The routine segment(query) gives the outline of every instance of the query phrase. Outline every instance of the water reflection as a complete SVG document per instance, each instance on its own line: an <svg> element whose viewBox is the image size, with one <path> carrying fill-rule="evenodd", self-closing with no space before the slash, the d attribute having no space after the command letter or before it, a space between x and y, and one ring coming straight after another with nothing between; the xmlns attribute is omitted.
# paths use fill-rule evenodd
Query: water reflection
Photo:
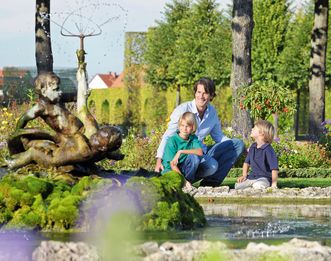
<svg viewBox="0 0 331 261"><path fill-rule="evenodd" d="M331 209L329 205L296 205L248 204L203 204L202 206L207 217L208 227L201 231L205 240L250 240L254 239L263 241L268 240L277 240L284 241L296 237L305 239L318 240L330 245L331 241L331 223L330 219L331 213Z"/></svg>
<svg viewBox="0 0 331 261"><path fill-rule="evenodd" d="M238 248L246 247L247 243L252 241L257 242L264 242L270 244L279 243L290 240L295 237L310 240L319 241L327 245L331 246L331 210L330 205L314 205L292 204L288 205L260 204L221 204L210 203L206 204L202 204L207 220L207 227L191 231L187 231L156 233L147 233L145 240L155 240L161 243L167 241L183 242L195 239L216 241L217 240L225 241L229 247Z"/></svg>

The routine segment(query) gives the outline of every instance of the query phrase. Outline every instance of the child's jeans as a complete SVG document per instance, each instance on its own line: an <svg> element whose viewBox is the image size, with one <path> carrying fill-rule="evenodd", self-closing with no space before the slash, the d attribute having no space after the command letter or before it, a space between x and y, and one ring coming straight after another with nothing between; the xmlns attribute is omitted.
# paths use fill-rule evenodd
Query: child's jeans
<svg viewBox="0 0 331 261"><path fill-rule="evenodd" d="M263 177L256 179L247 179L244 181L239 183L235 183L235 189L240 189L251 188L249 187L256 189L264 189L268 187L270 187L270 183L268 179Z"/></svg>
<svg viewBox="0 0 331 261"><path fill-rule="evenodd" d="M244 150L244 144L241 140L237 139L226 140L226 141L214 144L211 148L208 149L207 154L205 154L201 157L196 155L190 154L187 156L186 160L182 163L183 165L179 167L185 177L188 181L193 182L202 179L201 186L219 186L222 182L226 176L233 165Z"/></svg>
<svg viewBox="0 0 331 261"><path fill-rule="evenodd" d="M218 162L214 159L212 158L208 155L199 156L191 154L189 154L185 160L179 167L185 178L187 180L192 183L196 182L198 180L212 175L217 171L218 167ZM200 164L206 164L206 165L203 172L197 173L198 169L198 168Z"/></svg>

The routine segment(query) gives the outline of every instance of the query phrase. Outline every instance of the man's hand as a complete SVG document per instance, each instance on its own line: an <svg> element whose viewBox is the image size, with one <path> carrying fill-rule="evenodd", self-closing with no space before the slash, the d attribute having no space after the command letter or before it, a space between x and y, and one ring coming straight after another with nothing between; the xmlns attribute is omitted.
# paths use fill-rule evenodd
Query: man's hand
<svg viewBox="0 0 331 261"><path fill-rule="evenodd" d="M155 168L155 172L160 172L164 170L164 167L163 167L161 158L157 158Z"/></svg>
<svg viewBox="0 0 331 261"><path fill-rule="evenodd" d="M238 176L237 182L239 183L243 182L248 178L245 176L240 176L239 178Z"/></svg>

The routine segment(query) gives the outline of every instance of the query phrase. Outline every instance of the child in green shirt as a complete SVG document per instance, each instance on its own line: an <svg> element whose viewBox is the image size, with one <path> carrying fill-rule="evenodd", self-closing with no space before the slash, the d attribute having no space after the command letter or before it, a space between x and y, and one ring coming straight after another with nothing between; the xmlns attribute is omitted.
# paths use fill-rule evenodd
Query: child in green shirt
<svg viewBox="0 0 331 261"><path fill-rule="evenodd" d="M162 164L164 168L162 174L173 170L183 175L186 179L186 187L190 187L193 180L190 176L189 173L185 173L189 166L187 166L186 159L188 155L196 155L200 157L203 155L202 147L198 138L194 133L197 127L196 119L194 114L190 112L185 112L180 118L178 124L178 131L172 136L168 139L165 148L162 160Z"/></svg>

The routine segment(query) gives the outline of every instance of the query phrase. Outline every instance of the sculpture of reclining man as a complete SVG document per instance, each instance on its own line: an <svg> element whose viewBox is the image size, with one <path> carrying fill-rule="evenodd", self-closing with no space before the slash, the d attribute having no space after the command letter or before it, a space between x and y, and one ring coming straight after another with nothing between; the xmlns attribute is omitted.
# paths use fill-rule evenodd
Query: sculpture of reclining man
<svg viewBox="0 0 331 261"><path fill-rule="evenodd" d="M61 93L59 90L59 85L60 79L53 73L48 72L38 75L35 81L35 85L36 91L39 95L39 101L30 109L20 117L17 124L16 131L8 138L8 147L12 158L7 160L8 167L12 169L21 167L33 162L37 163L44 166L61 166L78 163L93 162L106 158L122 159L123 155L116 154L116 150L121 146L122 140L121 132L118 128L110 126L106 126L99 128L93 116L89 114L86 118L87 123L83 124L79 119L60 104L59 103ZM39 117L40 117L55 131L55 135L51 135L51 133L46 131L35 129L24 129L28 122ZM85 127L89 127L90 138L85 136Z"/></svg>

